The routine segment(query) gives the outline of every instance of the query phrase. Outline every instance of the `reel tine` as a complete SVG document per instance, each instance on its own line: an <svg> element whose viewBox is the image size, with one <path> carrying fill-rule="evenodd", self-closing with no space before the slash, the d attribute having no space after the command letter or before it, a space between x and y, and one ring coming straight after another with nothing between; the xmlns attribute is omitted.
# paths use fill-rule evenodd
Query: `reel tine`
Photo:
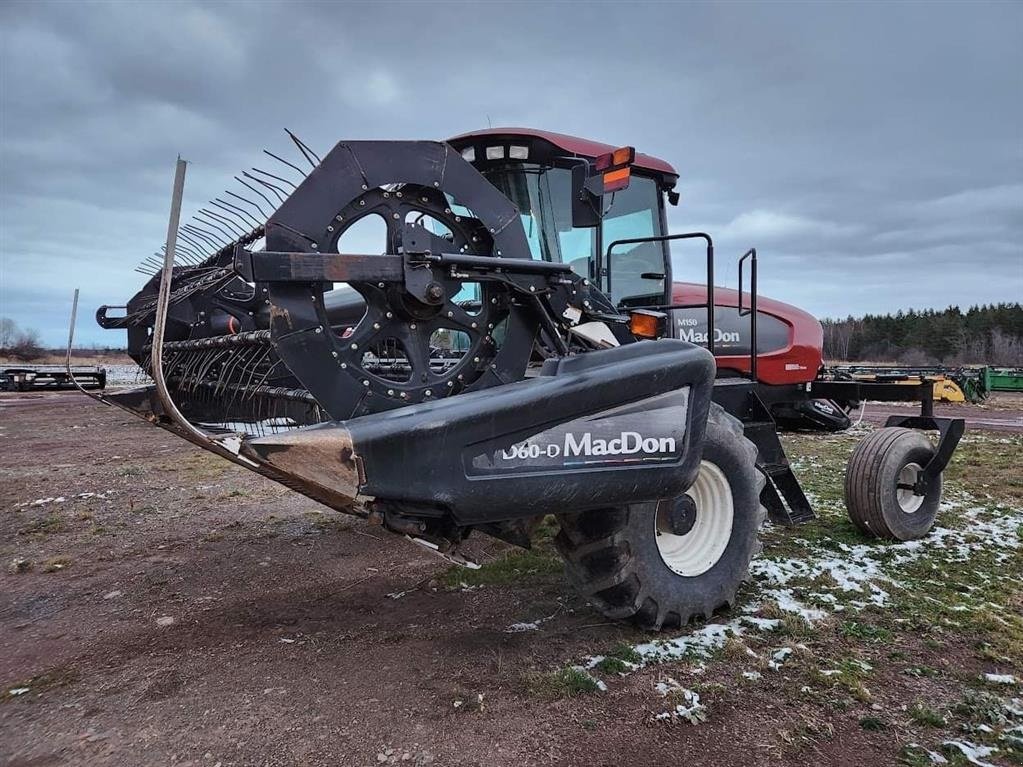
<svg viewBox="0 0 1023 767"><path fill-rule="evenodd" d="M240 216L244 216L243 220L246 224L250 223L257 228L263 225L253 216L243 209L219 198L215 198L211 203L222 209L226 210L230 209L237 212L233 215Z"/></svg>
<svg viewBox="0 0 1023 767"><path fill-rule="evenodd" d="M263 175L289 185L294 189L298 189L296 185L287 179L270 173L259 168L253 167L252 170ZM286 189L280 188L283 193L287 194Z"/></svg>
<svg viewBox="0 0 1023 767"><path fill-rule="evenodd" d="M181 259L190 265L194 265L197 263L195 255L187 245L176 245L176 255L178 251L180 251Z"/></svg>
<svg viewBox="0 0 1023 767"><path fill-rule="evenodd" d="M226 194L231 196L248 204L254 207L263 218L264 220L268 217L260 207L258 204L228 190L227 189Z"/></svg>
<svg viewBox="0 0 1023 767"><path fill-rule="evenodd" d="M268 150L264 149L263 152L272 158L293 169L299 173L305 178L307 175L304 171L297 166L281 157L273 153Z"/></svg>
<svg viewBox="0 0 1023 767"><path fill-rule="evenodd" d="M192 224L184 224L181 228L209 246L213 248L214 252L220 249L221 246L213 239L208 235L200 230Z"/></svg>
<svg viewBox="0 0 1023 767"><path fill-rule="evenodd" d="M179 229L179 237L190 245L204 260L210 256L205 251L206 246L201 244L194 236L188 233L183 229Z"/></svg>
<svg viewBox="0 0 1023 767"><path fill-rule="evenodd" d="M214 215L226 221L230 221L242 231L239 236L243 237L252 230L248 222L236 213L211 200L209 204L220 209L225 211L225 213L220 213L207 208L207 212Z"/></svg>
<svg viewBox="0 0 1023 767"><path fill-rule="evenodd" d="M253 187L240 178L236 176L234 178L249 189L257 194L265 200L272 210L276 210L278 206L272 202L271 202L269 198L257 189ZM266 215L260 207L260 213L265 216ZM243 175L246 175L243 171Z"/></svg>
<svg viewBox="0 0 1023 767"><path fill-rule="evenodd" d="M285 128L285 131L298 148L299 150L310 164L314 168L322 162L321 158L292 132ZM311 154L316 160L315 164L310 157Z"/></svg>
<svg viewBox="0 0 1023 767"><path fill-rule="evenodd" d="M243 171L244 176L256 182L273 191L273 192L278 198L280 203L282 203L286 200L287 195L283 194L284 190L272 184Z"/></svg>
<svg viewBox="0 0 1023 767"><path fill-rule="evenodd" d="M240 228L235 224L224 217L213 212L205 208L198 210L197 215L203 215L208 219L215 222L220 222L231 233L232 238L244 236L245 230Z"/></svg>
<svg viewBox="0 0 1023 767"><path fill-rule="evenodd" d="M193 220L197 223L188 225L190 229L198 233L202 233L211 240L218 251L227 245L234 238L228 237L224 243L219 240L222 234L218 232L210 231L199 226L200 222L205 227L211 226L208 223L193 216Z"/></svg>

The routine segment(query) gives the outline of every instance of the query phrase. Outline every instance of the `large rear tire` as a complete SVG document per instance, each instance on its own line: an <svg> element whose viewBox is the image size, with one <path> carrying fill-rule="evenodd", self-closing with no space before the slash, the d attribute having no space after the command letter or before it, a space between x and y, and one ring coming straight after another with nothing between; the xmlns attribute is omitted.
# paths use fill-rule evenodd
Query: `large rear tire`
<svg viewBox="0 0 1023 767"><path fill-rule="evenodd" d="M757 534L767 514L758 499L765 480L756 467L757 448L744 437L742 424L713 403L709 414L699 474L685 498L559 515L561 529L555 541L565 561L570 578L596 609L614 620L627 620L643 628L656 630L684 625L695 617L709 617L714 611L733 602L738 588L748 574L749 563L760 548Z"/></svg>
<svg viewBox="0 0 1023 767"><path fill-rule="evenodd" d="M886 427L872 432L857 445L849 460L845 474L844 495L848 513L854 524L866 533L875 537L904 541L923 537L931 530L938 510L942 491L941 477L930 484L925 495L916 495L908 488L914 484L918 474L936 452L928 437L915 430L898 427Z"/></svg>

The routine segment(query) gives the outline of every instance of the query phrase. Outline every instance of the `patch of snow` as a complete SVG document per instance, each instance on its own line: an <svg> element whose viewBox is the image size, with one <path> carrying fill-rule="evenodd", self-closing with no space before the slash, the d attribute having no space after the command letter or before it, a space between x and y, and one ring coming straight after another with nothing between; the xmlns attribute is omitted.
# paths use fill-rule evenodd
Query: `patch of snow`
<svg viewBox="0 0 1023 767"><path fill-rule="evenodd" d="M655 720L664 720L675 718L694 724L706 721L707 717L706 707L701 703L699 694L682 686L679 682L671 678L656 684L655 688L659 694L665 697L669 695L681 696L684 702L677 704L673 710L655 715Z"/></svg>
<svg viewBox="0 0 1023 767"><path fill-rule="evenodd" d="M763 598L775 601L782 611L798 615L810 623L816 622L826 617L827 613L823 610L806 606L794 597L792 589L771 589L763 591Z"/></svg>
<svg viewBox="0 0 1023 767"><path fill-rule="evenodd" d="M748 623L758 629L768 631L777 629L781 623L780 619L759 618L754 616L744 615L741 619L744 623Z"/></svg>
<svg viewBox="0 0 1023 767"><path fill-rule="evenodd" d="M1007 674L984 673L982 678L989 683L1005 685L1015 685L1019 682L1015 676Z"/></svg>
<svg viewBox="0 0 1023 767"><path fill-rule="evenodd" d="M940 754L925 748L917 743L908 743L906 748L920 749L918 750L923 751L932 764L940 764L938 765L948 764L948 760L944 756Z"/></svg>
<svg viewBox="0 0 1023 767"><path fill-rule="evenodd" d="M9 689L9 695L14 696L19 696L28 693L31 689L27 687L18 687Z"/></svg>
<svg viewBox="0 0 1023 767"><path fill-rule="evenodd" d="M762 679L762 674L757 671L746 671L742 673L742 677L750 681L756 681Z"/></svg>
<svg viewBox="0 0 1023 767"><path fill-rule="evenodd" d="M991 763L983 760L997 751L997 748L973 744L967 741L949 740L951 741L944 741L942 745L947 748L955 748L966 758L968 762L979 767L996 767Z"/></svg>
<svg viewBox="0 0 1023 767"><path fill-rule="evenodd" d="M175 620L173 616L162 616L156 619L156 624L161 627L166 627L174 624Z"/></svg>
<svg viewBox="0 0 1023 767"><path fill-rule="evenodd" d="M780 668L794 651L792 647L783 647L774 651L771 656L771 660L768 665L773 670L779 670Z"/></svg>
<svg viewBox="0 0 1023 767"><path fill-rule="evenodd" d="M531 622L521 622L512 624L505 629L505 633L518 633L530 631L534 631L539 629L540 621L535 621Z"/></svg>

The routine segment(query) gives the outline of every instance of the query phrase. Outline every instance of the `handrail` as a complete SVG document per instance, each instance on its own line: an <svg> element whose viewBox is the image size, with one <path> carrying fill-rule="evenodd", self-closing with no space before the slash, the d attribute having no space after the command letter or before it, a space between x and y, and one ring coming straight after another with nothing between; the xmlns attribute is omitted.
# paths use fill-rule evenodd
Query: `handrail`
<svg viewBox="0 0 1023 767"><path fill-rule="evenodd" d="M757 364L758 358L757 335L757 252L755 248L751 248L738 260L738 305L740 317L750 315L750 377L752 381L757 382ZM743 310L743 266L746 259L750 259L750 309Z"/></svg>
<svg viewBox="0 0 1023 767"><path fill-rule="evenodd" d="M707 300L706 304L707 312L707 348L713 355L714 351L714 248L713 241L710 235L702 232L691 232L687 233L615 240L607 247L605 258L607 264L608 284L608 292L610 294L611 252L616 246L649 242L663 242L686 239L704 239L707 244L707 263L706 267L707 277Z"/></svg>

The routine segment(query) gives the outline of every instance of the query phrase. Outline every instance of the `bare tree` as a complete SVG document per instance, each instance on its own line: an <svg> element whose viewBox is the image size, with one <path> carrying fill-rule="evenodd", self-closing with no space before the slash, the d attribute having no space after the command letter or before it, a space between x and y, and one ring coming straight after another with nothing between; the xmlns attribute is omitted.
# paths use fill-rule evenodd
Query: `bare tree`
<svg viewBox="0 0 1023 767"><path fill-rule="evenodd" d="M6 351L13 343L18 334L19 330L17 324L14 320L3 316L0 320L0 352Z"/></svg>
<svg viewBox="0 0 1023 767"><path fill-rule="evenodd" d="M31 329L26 329L17 333L6 350L7 354L16 359L23 361L30 361L38 358L43 355L44 350L41 343L38 331Z"/></svg>

